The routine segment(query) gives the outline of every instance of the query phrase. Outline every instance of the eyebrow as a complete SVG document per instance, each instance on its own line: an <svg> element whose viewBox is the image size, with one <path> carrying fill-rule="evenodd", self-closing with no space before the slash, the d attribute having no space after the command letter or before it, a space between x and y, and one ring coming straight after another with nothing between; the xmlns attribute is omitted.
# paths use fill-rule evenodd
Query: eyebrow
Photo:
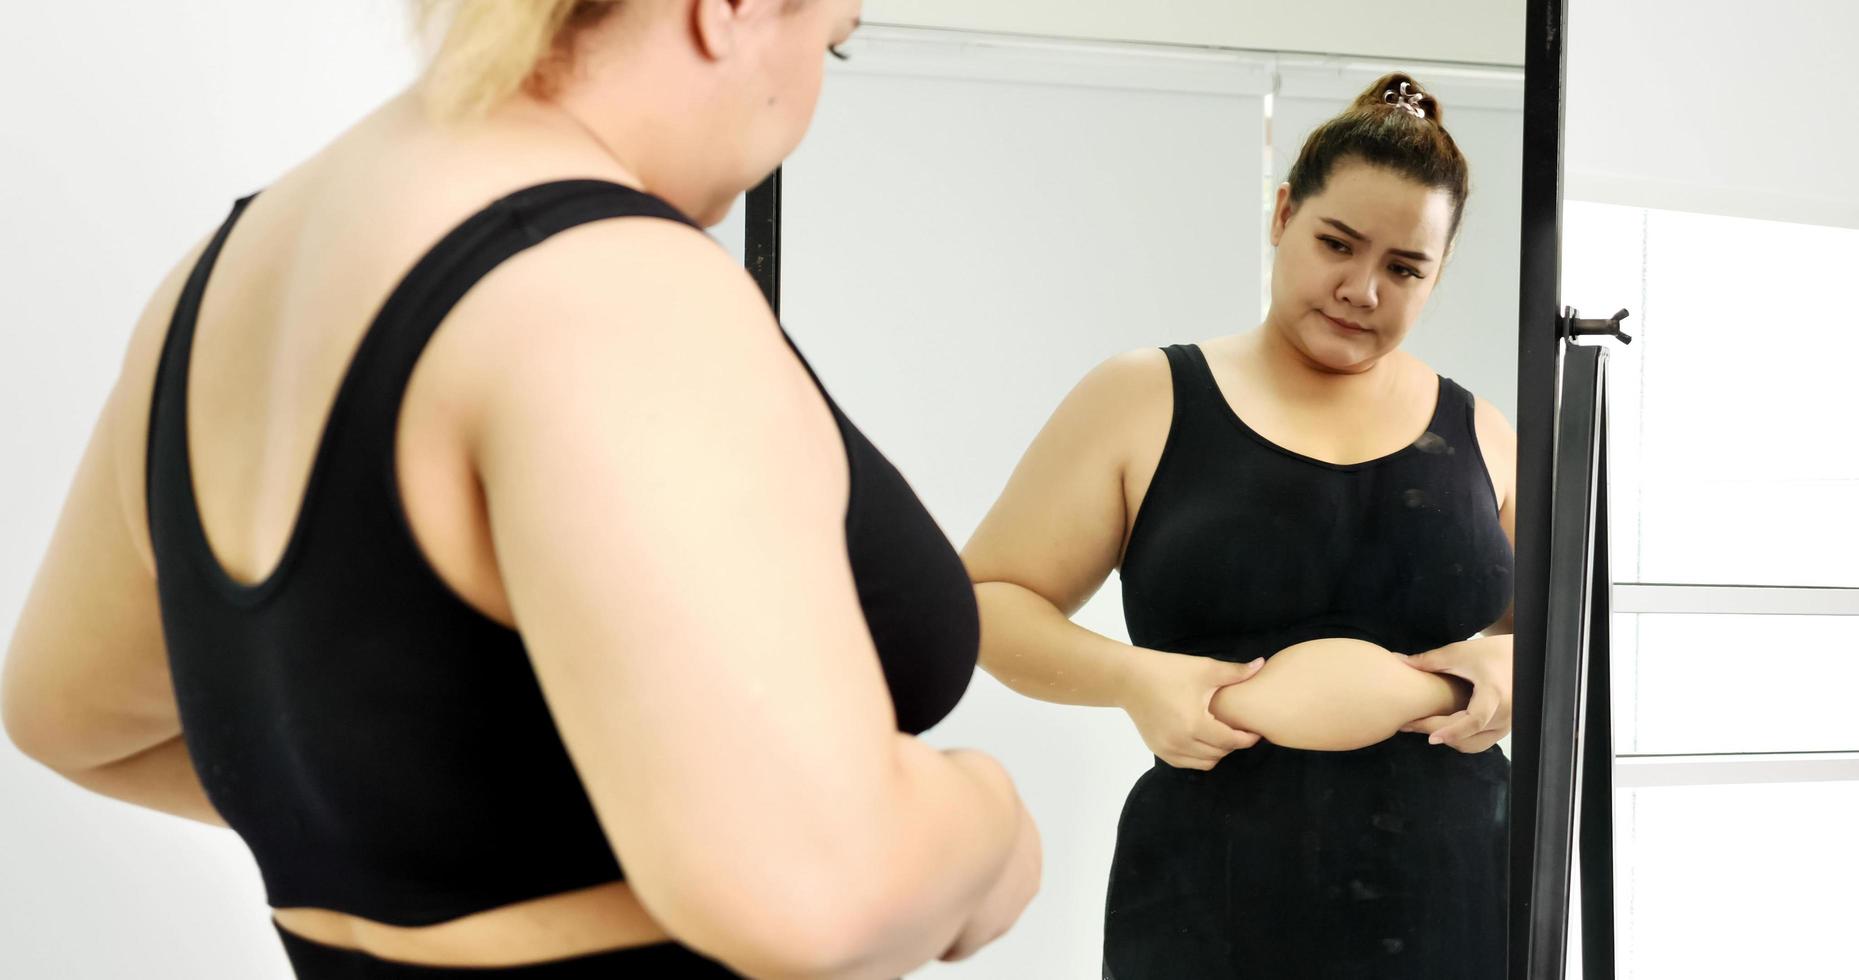
<svg viewBox="0 0 1859 980"><path fill-rule="evenodd" d="M1368 242L1367 237L1340 221L1332 218L1323 218L1322 221L1338 229L1353 239L1363 242ZM1432 258L1424 252L1400 249L1389 249L1390 253L1423 262L1432 262Z"/></svg>

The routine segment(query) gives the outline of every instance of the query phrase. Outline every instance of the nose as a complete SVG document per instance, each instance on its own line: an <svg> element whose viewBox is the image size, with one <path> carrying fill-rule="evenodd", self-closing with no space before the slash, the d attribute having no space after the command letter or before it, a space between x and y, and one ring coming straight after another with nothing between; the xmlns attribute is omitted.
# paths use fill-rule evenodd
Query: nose
<svg viewBox="0 0 1859 980"><path fill-rule="evenodd" d="M1347 266L1334 294L1339 302L1366 310L1373 310L1378 302L1375 268L1367 262L1355 262Z"/></svg>

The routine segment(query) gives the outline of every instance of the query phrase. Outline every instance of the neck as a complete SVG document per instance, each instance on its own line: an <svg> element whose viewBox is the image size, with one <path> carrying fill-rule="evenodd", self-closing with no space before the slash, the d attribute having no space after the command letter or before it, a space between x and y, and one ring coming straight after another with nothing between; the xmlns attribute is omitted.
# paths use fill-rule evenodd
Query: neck
<svg viewBox="0 0 1859 980"><path fill-rule="evenodd" d="M1268 319L1264 324L1242 336L1242 341L1252 353L1261 369L1280 390L1287 393L1329 399L1340 397L1379 396L1388 392L1398 381L1398 371L1389 354L1343 370L1316 361L1290 341L1285 331L1277 327Z"/></svg>
<svg viewBox="0 0 1859 980"><path fill-rule="evenodd" d="M727 130L725 108L717 103L713 82L672 45L637 44L627 49L623 55L587 65L548 99L531 99L533 104L609 158L641 188L664 199L705 225L721 219L735 196L719 194L731 160L713 134Z"/></svg>

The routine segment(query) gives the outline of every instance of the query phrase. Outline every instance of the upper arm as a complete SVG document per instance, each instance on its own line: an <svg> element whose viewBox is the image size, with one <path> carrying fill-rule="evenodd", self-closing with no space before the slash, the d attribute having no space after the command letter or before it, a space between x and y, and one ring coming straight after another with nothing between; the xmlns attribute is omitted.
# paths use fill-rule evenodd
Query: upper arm
<svg viewBox="0 0 1859 980"><path fill-rule="evenodd" d="M467 440L485 495L500 576L555 722L634 889L653 915L688 944L713 950L751 927L795 928L793 916L864 900L854 869L881 866L872 829L895 752L896 720L851 577L844 530L848 474L843 442L826 403L788 347L749 276L699 233L662 221L595 223L563 233L500 267L458 310L491 369Z"/></svg>
<svg viewBox="0 0 1859 980"><path fill-rule="evenodd" d="M1494 481L1499 497L1499 515L1500 523L1514 551L1516 540L1516 477L1517 437L1512 427L1496 407L1482 397L1475 400L1474 420L1481 451L1494 475ZM1499 622L1484 632L1488 635L1512 632L1514 625L1514 600Z"/></svg>
<svg viewBox="0 0 1859 980"><path fill-rule="evenodd" d="M1120 561L1128 518L1124 477L1132 446L1159 431L1165 434L1172 405L1166 360L1159 350L1145 349L1122 353L1096 366L1067 395L1023 454L1001 494L961 553L974 582L1010 582L1040 594L1069 617L1095 593Z"/></svg>
<svg viewBox="0 0 1859 980"><path fill-rule="evenodd" d="M147 529L143 474L147 423L155 369L176 297L204 242L181 260L157 289L135 327L117 379L95 423L9 645L0 696L7 734L25 753L58 770L72 773L117 761L179 735L180 723L173 695Z"/></svg>

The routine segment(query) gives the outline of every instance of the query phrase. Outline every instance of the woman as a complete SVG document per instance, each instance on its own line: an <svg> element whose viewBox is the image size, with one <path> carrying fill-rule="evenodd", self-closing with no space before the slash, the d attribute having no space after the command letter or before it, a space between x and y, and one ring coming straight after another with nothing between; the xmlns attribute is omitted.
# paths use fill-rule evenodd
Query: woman
<svg viewBox="0 0 1859 980"><path fill-rule="evenodd" d="M978 642L973 593L955 552L900 476L827 398L744 272L703 233L803 137L821 87L823 54L857 26L857 0L535 0L431 2L421 12L446 33L421 81L251 199L173 269L143 314L10 648L4 686L7 733L31 756L95 791L236 830L254 850L285 950L299 976L572 978L626 976L892 977L935 957L961 958L1002 933L1029 900L1038 880L1038 839L1005 771L979 752L933 750L913 737L949 713L973 674Z"/></svg>
<svg viewBox="0 0 1859 980"><path fill-rule="evenodd" d="M1020 692L1052 701L1124 708L1158 761L1131 789L1119 827L1105 919L1105 974L1123 980L1170 977L1479 978L1503 975L1506 759L1493 745L1508 730L1514 438L1498 411L1399 348L1436 285L1467 197L1466 162L1441 123L1438 103L1405 74L1378 79L1351 107L1312 133L1275 201L1270 311L1258 329L1201 343L1119 354L1090 372L1058 407L963 553L983 609L983 667ZM1132 646L1113 641L1068 621L1117 568Z"/></svg>

